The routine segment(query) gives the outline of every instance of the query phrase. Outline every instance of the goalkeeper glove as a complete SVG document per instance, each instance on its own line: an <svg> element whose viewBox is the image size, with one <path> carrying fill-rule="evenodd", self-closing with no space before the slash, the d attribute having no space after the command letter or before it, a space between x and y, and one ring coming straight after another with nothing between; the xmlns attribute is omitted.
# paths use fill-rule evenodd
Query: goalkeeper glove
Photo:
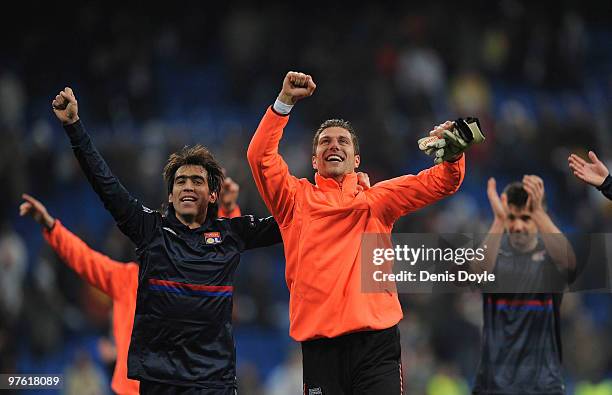
<svg viewBox="0 0 612 395"><path fill-rule="evenodd" d="M424 137L418 140L419 149L423 151L428 155L434 155L434 162L438 164L455 158L465 151L471 146L483 142L485 138L481 130L479 122L477 118L470 117L465 119L460 118L454 121L454 126L452 131L445 130L442 138L435 136Z"/></svg>

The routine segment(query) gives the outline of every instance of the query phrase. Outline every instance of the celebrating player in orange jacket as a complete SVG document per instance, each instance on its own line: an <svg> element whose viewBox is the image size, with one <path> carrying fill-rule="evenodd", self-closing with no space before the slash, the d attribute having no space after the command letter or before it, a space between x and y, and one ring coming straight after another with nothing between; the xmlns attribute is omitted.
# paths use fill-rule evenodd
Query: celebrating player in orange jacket
<svg viewBox="0 0 612 395"><path fill-rule="evenodd" d="M134 316L136 300L136 292L138 284L138 265L134 262L125 263L116 261L92 249L83 241L64 227L60 221L52 217L42 203L29 195L23 194L24 203L20 207L20 215L29 214L36 221L43 226L43 234L48 243L64 262L91 285L97 288L113 299L113 333L115 340L117 352L117 359L111 385L113 391L119 394L139 394L139 381L127 379L127 357Z"/></svg>
<svg viewBox="0 0 612 395"><path fill-rule="evenodd" d="M396 325L402 317L400 303L395 292L366 293L361 290L361 242L363 233L390 234L394 223L398 218L452 194L459 188L464 176L465 160L462 154L415 175L407 175L381 182L364 191L358 190L355 170L360 164L358 140L351 125L343 120L327 120L318 128L313 141L312 166L316 171L314 185L306 179L298 179L290 174L286 163L277 150L291 109L298 100L311 95L317 87L311 77L303 73L289 72L284 79L282 89L274 105L267 110L257 129L248 149L248 159L257 187L267 206L279 224L283 238L286 258L286 279L290 294L290 335L303 345L304 393L336 393L401 394L401 371L399 333ZM442 137L444 129L452 129L453 123L447 122L433 129L432 134Z"/></svg>
<svg viewBox="0 0 612 395"><path fill-rule="evenodd" d="M63 226L61 222L50 215L45 206L41 202L27 194L22 194L24 201L20 206L20 216L29 215L37 222L43 226L43 233L44 237L51 247L65 263L90 284L111 297L113 301L113 335L116 343L117 357L111 387L116 394L134 395L139 393L139 381L128 379L127 374L127 358L134 317L136 301L136 293L138 285L138 267L136 262L118 262L92 249L83 241ZM226 179L220 197L222 203L219 208L219 217L235 218L240 215L240 209L236 203L238 196L238 185L230 179Z"/></svg>

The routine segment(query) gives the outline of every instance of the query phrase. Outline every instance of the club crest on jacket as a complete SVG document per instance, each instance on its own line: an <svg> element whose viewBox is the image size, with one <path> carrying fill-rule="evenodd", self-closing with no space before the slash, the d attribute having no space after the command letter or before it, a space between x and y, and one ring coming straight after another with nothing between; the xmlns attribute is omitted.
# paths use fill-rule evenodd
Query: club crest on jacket
<svg viewBox="0 0 612 395"><path fill-rule="evenodd" d="M221 237L220 232L207 232L203 234L203 235L205 242L208 245L218 244L221 243Z"/></svg>

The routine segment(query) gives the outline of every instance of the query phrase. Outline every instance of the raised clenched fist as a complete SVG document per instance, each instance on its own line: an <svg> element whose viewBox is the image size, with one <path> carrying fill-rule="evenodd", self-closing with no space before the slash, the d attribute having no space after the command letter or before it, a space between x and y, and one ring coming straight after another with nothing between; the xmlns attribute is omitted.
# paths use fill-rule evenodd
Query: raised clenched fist
<svg viewBox="0 0 612 395"><path fill-rule="evenodd" d="M316 85L310 75L298 72L289 71L284 79L281 91L278 97L279 101L289 105L294 105L299 100L306 97L311 96L316 88Z"/></svg>
<svg viewBox="0 0 612 395"><path fill-rule="evenodd" d="M66 88L58 93L52 102L52 107L54 112L57 117L63 124L68 125L74 123L79 120L78 113L78 104L75 95L70 87L66 87Z"/></svg>

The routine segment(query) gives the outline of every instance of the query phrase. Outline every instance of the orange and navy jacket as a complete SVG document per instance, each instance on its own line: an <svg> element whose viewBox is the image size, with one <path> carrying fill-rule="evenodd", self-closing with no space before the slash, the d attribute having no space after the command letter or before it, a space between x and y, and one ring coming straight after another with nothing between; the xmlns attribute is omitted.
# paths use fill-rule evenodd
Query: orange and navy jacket
<svg viewBox="0 0 612 395"><path fill-rule="evenodd" d="M62 260L80 276L93 286L108 295L113 300L113 334L116 342L117 356L111 387L116 394L139 394L139 381L127 379L127 359L136 302L136 294L138 283L138 265L134 262L124 263L115 261L104 255L91 249L88 245L62 225L57 219L52 229L43 231L45 239Z"/></svg>
<svg viewBox="0 0 612 395"><path fill-rule="evenodd" d="M279 115L269 108L263 117L250 143L247 155L256 185L268 208L279 224L284 243L286 260L286 280L290 293L290 336L298 341L325 337L329 338L356 331L385 329L395 325L403 316L396 292L365 293L361 289L361 242L363 233L390 234L394 223L398 218L452 194L458 189L464 177L465 165L464 155L454 163L445 162L414 175L407 175L381 182L366 191L358 190L356 173L347 174L341 184L316 173L314 185L306 179L298 179L290 174L286 163L278 152L278 146L289 117Z"/></svg>

